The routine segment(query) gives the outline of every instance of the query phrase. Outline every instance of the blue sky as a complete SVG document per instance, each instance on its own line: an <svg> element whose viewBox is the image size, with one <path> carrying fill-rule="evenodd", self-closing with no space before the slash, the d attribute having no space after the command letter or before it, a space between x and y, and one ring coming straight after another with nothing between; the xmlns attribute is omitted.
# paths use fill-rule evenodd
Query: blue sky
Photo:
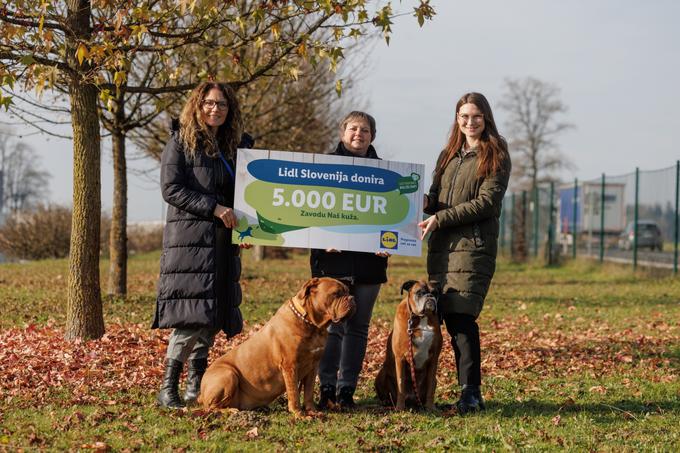
<svg viewBox="0 0 680 453"><path fill-rule="evenodd" d="M381 41L372 48L367 73L357 86L370 111L376 117L378 133L375 145L380 155L388 159L426 164L427 173L431 171L451 126L456 101L465 91L483 92L491 103L501 134L505 133L503 112L496 107L502 95L504 79L531 76L561 87L561 98L570 110L562 118L576 126L558 139L561 151L573 161L576 170L563 174L567 180L597 178L603 171L608 175L622 175L636 169L649 170L672 166L680 156L677 130L680 126L680 26L680 2L665 0L644 2L625 0L572 1L564 2L529 0L460 2L449 0L431 0L437 11L435 19L420 30L412 17L401 17L393 27L394 33L389 48ZM49 195L53 201L71 204L71 151L69 142L32 135L27 139L39 153L42 166L53 174ZM145 177L129 176L129 220L160 220L163 210L155 171ZM105 149L102 158L102 206L111 209L111 190L110 151ZM131 166L138 169L154 167L150 161L132 161ZM407 10L409 1L403 0L401 8Z"/></svg>

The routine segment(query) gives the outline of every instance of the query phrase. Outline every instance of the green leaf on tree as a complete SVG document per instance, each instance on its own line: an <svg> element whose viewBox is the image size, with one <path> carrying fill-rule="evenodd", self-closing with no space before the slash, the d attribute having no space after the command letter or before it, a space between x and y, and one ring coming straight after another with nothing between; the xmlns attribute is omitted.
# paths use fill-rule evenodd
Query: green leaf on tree
<svg viewBox="0 0 680 453"><path fill-rule="evenodd" d="M36 63L36 61L32 55L25 55L20 58L20 63L23 65L28 66L32 65Z"/></svg>

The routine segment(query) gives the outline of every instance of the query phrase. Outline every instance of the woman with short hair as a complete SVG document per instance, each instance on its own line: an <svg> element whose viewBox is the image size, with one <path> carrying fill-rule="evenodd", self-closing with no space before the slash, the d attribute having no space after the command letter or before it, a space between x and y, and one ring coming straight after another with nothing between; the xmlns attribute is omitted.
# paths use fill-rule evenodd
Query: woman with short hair
<svg viewBox="0 0 680 453"><path fill-rule="evenodd" d="M388 253L383 252L372 253L345 251L330 248L325 250L312 249L310 257L311 272L313 277L332 277L342 281L348 285L355 301L357 310L351 318L340 324L331 324L328 329L329 335L319 366L319 377L321 386L319 408L324 409L337 402L341 407L350 409L355 406L353 396L356 389L366 351L368 331L374 305L382 284L388 280L386 274ZM372 144L376 134L376 124L374 118L365 112L352 111L340 123L340 140L333 154L343 156L379 159L375 149Z"/></svg>

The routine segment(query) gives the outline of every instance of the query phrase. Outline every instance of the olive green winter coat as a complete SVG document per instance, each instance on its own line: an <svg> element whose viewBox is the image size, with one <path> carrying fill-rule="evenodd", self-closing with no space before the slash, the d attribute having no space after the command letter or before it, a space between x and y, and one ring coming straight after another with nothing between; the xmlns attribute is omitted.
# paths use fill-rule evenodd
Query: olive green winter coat
<svg viewBox="0 0 680 453"><path fill-rule="evenodd" d="M498 173L485 177L477 176L478 153L472 148L463 157L461 151L457 152L447 165L439 182L435 181L430 189L426 213L436 215L438 227L430 236L428 244L427 269L430 279L439 281L443 288L439 309L445 314L462 313L477 317L481 311L495 268L499 230L499 220L503 198L508 184L511 167L509 156Z"/></svg>

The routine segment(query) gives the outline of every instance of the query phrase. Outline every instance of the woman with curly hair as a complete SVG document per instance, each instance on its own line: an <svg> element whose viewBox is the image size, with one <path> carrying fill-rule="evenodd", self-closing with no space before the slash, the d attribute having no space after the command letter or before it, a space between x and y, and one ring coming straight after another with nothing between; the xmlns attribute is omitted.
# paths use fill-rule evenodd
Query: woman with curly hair
<svg viewBox="0 0 680 453"><path fill-rule="evenodd" d="M201 380L207 366L208 353L220 329L230 338L242 331L243 321L239 307L242 296L239 280L241 267L239 247L231 244L231 229L238 225L233 209L236 152L242 137L242 125L240 109L234 91L225 83L203 82L192 91L181 113L179 123L174 121L170 139L161 155L161 189L163 198L168 204L166 224L164 229L155 317L152 328L175 328L170 336L165 359L165 372L157 402L161 407L180 408L195 401L198 395ZM184 399L179 396L179 378L186 361L189 365Z"/></svg>

